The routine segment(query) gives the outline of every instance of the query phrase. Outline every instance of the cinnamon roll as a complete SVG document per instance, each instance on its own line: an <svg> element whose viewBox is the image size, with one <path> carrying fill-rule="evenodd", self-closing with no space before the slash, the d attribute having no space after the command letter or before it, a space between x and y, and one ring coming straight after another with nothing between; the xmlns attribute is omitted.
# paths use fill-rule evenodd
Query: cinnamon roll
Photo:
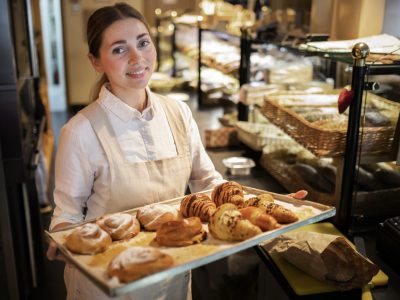
<svg viewBox="0 0 400 300"><path fill-rule="evenodd" d="M112 240L109 234L100 228L97 224L92 223L88 223L74 229L66 238L65 245L67 249L75 253L80 254L94 254L104 252L111 244Z"/></svg>
<svg viewBox="0 0 400 300"><path fill-rule="evenodd" d="M178 210L173 207L169 205L163 204L152 204L143 207L138 210L137 214L137 218L142 226L148 231L155 231L165 222L173 220L178 220L182 218Z"/></svg>
<svg viewBox="0 0 400 300"><path fill-rule="evenodd" d="M140 231L140 225L137 219L133 215L126 213L116 213L111 215L107 215L98 220L97 224L111 236L112 240L119 240L128 239L133 237L137 235Z"/></svg>
<svg viewBox="0 0 400 300"><path fill-rule="evenodd" d="M107 273L110 278L114 277L114 276L118 278L120 282L126 283L140 278L165 269L173 265L173 258L169 255L153 247L148 247L134 246L136 247L131 247L123 251L110 262L107 269Z"/></svg>

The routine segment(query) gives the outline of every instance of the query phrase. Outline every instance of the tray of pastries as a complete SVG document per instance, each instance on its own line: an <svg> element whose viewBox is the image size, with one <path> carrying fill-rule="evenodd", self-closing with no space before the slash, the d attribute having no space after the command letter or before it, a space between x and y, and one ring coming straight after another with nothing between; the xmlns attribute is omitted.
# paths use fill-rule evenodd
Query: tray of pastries
<svg viewBox="0 0 400 300"><path fill-rule="evenodd" d="M56 231L51 232L45 231L48 238L56 242L60 250L69 262L78 268L106 293L111 296L118 296L157 282L169 277L209 263L256 245L266 240L298 227L334 216L336 208L304 200L298 200L287 196L245 186L233 181L228 181L210 190L204 191L122 212L110 214Z"/></svg>

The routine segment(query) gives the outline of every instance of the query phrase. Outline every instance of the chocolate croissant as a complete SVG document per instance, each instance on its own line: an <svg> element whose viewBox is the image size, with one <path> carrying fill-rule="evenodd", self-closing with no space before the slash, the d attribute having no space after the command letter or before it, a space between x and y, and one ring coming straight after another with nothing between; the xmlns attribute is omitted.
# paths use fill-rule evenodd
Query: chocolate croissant
<svg viewBox="0 0 400 300"><path fill-rule="evenodd" d="M266 207L265 212L270 215L274 217L278 222L283 224L296 222L299 218L291 211L278 204L274 203L268 203Z"/></svg>
<svg viewBox="0 0 400 300"><path fill-rule="evenodd" d="M218 207L225 203L232 203L240 207L242 206L244 202L243 195L243 190L242 186L238 183L234 181L229 181L216 186L212 192L211 198L212 200L216 205Z"/></svg>
<svg viewBox="0 0 400 300"><path fill-rule="evenodd" d="M185 218L190 217L199 217L202 222L208 222L210 215L214 212L216 208L216 204L209 198L209 196L203 193L196 194L191 194L184 197L181 203L180 208L181 213Z"/></svg>

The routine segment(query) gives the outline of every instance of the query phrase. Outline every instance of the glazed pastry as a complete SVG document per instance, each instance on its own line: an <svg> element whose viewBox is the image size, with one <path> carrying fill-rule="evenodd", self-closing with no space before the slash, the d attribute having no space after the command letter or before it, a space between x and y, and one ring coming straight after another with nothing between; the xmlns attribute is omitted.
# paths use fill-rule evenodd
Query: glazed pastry
<svg viewBox="0 0 400 300"><path fill-rule="evenodd" d="M298 221L298 217L291 211L278 204L274 203L270 203L265 207L265 212L275 218L278 222L283 224L292 223Z"/></svg>
<svg viewBox="0 0 400 300"><path fill-rule="evenodd" d="M280 227L280 226L275 218L270 215L266 214L261 208L251 206L243 208L239 210L243 217L248 220L253 224L259 227L263 231L267 231L275 229Z"/></svg>
<svg viewBox="0 0 400 300"><path fill-rule="evenodd" d="M258 234L262 233L261 229L253 224L249 221L243 218L240 212L234 204L230 203L226 203L218 207L214 214L210 217L209 230L213 237L221 240L230 241L242 241L252 237Z"/></svg>
<svg viewBox="0 0 400 300"><path fill-rule="evenodd" d="M133 215L126 213L116 213L111 215L107 215L101 218L97 223L102 229L109 233L113 241L114 240L119 240L128 239L133 237L137 235L140 231L140 225L137 219Z"/></svg>
<svg viewBox="0 0 400 300"><path fill-rule="evenodd" d="M204 222L208 222L210 215L214 212L216 208L216 204L209 198L209 196L203 193L196 194L191 194L184 197L181 203L180 210L183 217L198 217Z"/></svg>
<svg viewBox="0 0 400 300"><path fill-rule="evenodd" d="M68 250L78 254L94 254L104 252L111 244L112 240L109 234L100 228L97 224L92 223L88 223L74 229L66 238L65 244Z"/></svg>
<svg viewBox="0 0 400 300"><path fill-rule="evenodd" d="M169 255L153 247L146 247L134 246L136 247L131 247L123 251L110 262L107 269L108 276L111 278L114 276L118 278L120 282L126 283L151 274L165 269L173 265L173 258Z"/></svg>
<svg viewBox="0 0 400 300"><path fill-rule="evenodd" d="M200 218L196 217L189 217L191 218L184 219L177 221L170 221L163 223L157 231L156 238L157 243L162 246L172 247L176 246L178 247L182 246L186 246L194 244L199 243L205 239L207 235L206 231L203 228Z"/></svg>
<svg viewBox="0 0 400 300"><path fill-rule="evenodd" d="M243 196L243 190L242 186L238 183L234 181L228 181L217 186L213 189L211 197L212 201L216 204L217 207L225 203L232 203L238 206L242 206L244 201Z"/></svg>
<svg viewBox="0 0 400 300"><path fill-rule="evenodd" d="M142 226L148 231L156 231L160 227L162 223L169 221L176 220L180 220L181 216L177 209L169 205L163 204L153 204L142 207L138 210L137 214L137 218Z"/></svg>

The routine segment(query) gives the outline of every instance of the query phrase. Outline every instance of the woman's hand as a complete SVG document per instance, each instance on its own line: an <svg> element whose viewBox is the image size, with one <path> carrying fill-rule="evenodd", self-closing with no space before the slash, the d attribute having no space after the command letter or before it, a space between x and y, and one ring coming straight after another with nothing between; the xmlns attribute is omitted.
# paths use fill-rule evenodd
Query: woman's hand
<svg viewBox="0 0 400 300"><path fill-rule="evenodd" d="M305 198L307 196L308 192L309 191L304 190L301 190L297 191L298 192L288 194L288 196L296 199L300 199L300 200Z"/></svg>
<svg viewBox="0 0 400 300"><path fill-rule="evenodd" d="M53 241L50 241L49 244L48 249L46 255L47 257L50 261L55 260L65 261L65 259L63 255L59 252L57 244Z"/></svg>
<svg viewBox="0 0 400 300"><path fill-rule="evenodd" d="M53 241L49 241L49 246L46 255L47 257L50 261L55 260L65 261L65 259L63 255L59 252L57 244ZM66 227L70 225L72 225L72 223L65 222L57 225L52 229L54 230L58 230Z"/></svg>

